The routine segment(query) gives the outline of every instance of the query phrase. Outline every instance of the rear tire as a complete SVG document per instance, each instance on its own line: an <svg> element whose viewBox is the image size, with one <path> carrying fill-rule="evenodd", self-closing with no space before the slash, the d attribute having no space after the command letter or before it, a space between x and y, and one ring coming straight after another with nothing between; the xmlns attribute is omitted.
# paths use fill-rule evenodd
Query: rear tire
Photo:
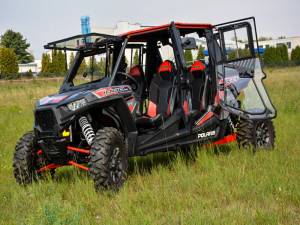
<svg viewBox="0 0 300 225"><path fill-rule="evenodd" d="M17 183L25 185L30 183L37 178L36 169L36 155L35 140L34 134L32 131L25 133L20 139L15 147L15 151L13 159L13 170L14 176L17 182Z"/></svg>
<svg viewBox="0 0 300 225"><path fill-rule="evenodd" d="M271 149L274 147L275 137L275 131L274 126L272 121L268 119L264 120L249 120L241 119L238 124L237 129L237 140L239 147L241 147L247 149L253 148L254 150L262 148L263 149Z"/></svg>
<svg viewBox="0 0 300 225"><path fill-rule="evenodd" d="M110 127L106 127L97 131L94 141L91 147L91 154L89 163L90 173L94 181L95 188L96 190L107 189L118 190L123 184L127 177L128 159L127 148L125 145L123 136L117 129Z"/></svg>

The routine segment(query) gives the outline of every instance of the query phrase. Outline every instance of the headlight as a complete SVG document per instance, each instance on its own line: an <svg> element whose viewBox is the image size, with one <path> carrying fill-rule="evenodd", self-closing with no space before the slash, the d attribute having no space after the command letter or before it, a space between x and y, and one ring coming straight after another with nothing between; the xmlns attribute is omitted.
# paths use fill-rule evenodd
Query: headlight
<svg viewBox="0 0 300 225"><path fill-rule="evenodd" d="M67 105L68 109L72 111L74 111L85 106L87 103L85 99L82 99L75 101L68 104Z"/></svg>

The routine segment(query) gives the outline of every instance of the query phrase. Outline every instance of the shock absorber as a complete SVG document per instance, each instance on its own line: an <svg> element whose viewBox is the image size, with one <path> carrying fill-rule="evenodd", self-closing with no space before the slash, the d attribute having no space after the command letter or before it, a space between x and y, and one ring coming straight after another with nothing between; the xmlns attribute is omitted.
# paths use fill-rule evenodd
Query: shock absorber
<svg viewBox="0 0 300 225"><path fill-rule="evenodd" d="M80 126L82 130L82 132L88 144L91 145L94 139L95 135L95 134L92 127L87 118L88 117L83 116L81 117L80 117L78 121Z"/></svg>
<svg viewBox="0 0 300 225"><path fill-rule="evenodd" d="M235 132L235 128L234 124L231 119L230 114L228 117L228 122L233 132L234 130Z"/></svg>

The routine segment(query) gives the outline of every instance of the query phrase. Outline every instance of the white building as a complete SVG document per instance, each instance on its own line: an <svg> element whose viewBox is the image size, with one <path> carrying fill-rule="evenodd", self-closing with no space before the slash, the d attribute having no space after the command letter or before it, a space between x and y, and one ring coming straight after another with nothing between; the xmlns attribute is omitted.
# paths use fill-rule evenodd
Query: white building
<svg viewBox="0 0 300 225"><path fill-rule="evenodd" d="M287 46L289 55L291 54L292 50L293 49L297 47L295 46L300 46L300 36L294 36L296 37L291 37L279 39L275 39L262 41L259 41L259 47L264 49L268 47L276 47L285 44Z"/></svg>
<svg viewBox="0 0 300 225"><path fill-rule="evenodd" d="M19 69L19 73L25 73L30 71L31 69L31 72L35 75L41 71L41 60L35 60L35 61L30 63L24 64L18 64Z"/></svg>
<svg viewBox="0 0 300 225"><path fill-rule="evenodd" d="M126 21L121 21L117 23L115 27L110 28L106 27L94 27L92 26L91 30L92 32L105 34L114 35L116 36L130 31L142 29L148 27L146 26L142 26L142 25L138 23L134 23L132 24ZM129 51L131 50L126 50L125 53L126 58L130 61L133 59L134 52Z"/></svg>
<svg viewBox="0 0 300 225"><path fill-rule="evenodd" d="M96 33L100 33L113 35L117 35L128 32L129 31L141 29L146 27L141 25L142 24L136 23L132 24L126 21L121 21L117 23L115 27L110 28L106 27L93 27L92 25L91 31Z"/></svg>

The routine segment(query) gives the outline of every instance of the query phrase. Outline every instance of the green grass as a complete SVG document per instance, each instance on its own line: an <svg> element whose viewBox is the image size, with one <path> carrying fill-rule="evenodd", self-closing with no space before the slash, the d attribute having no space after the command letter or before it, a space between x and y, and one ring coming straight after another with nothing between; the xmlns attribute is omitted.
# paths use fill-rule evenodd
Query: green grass
<svg viewBox="0 0 300 225"><path fill-rule="evenodd" d="M38 81L19 83L4 82L0 84L0 224L121 224L256 224L300 224L300 94L300 68L295 68L267 70L269 76L266 83L273 101L278 110L278 116L275 121L277 136L275 149L271 151L262 151L254 153L238 149L236 145L221 148L217 152L212 149L199 149L196 160L187 160L175 153L158 154L136 159L130 161L130 172L129 179L119 193L95 193L92 182L85 173L76 169L66 168L58 169L55 179L45 180L27 187L21 187L16 184L12 172L12 157L16 141L26 131L32 129L33 119L32 111L35 100L48 94L56 92L59 85L58 81Z"/></svg>

